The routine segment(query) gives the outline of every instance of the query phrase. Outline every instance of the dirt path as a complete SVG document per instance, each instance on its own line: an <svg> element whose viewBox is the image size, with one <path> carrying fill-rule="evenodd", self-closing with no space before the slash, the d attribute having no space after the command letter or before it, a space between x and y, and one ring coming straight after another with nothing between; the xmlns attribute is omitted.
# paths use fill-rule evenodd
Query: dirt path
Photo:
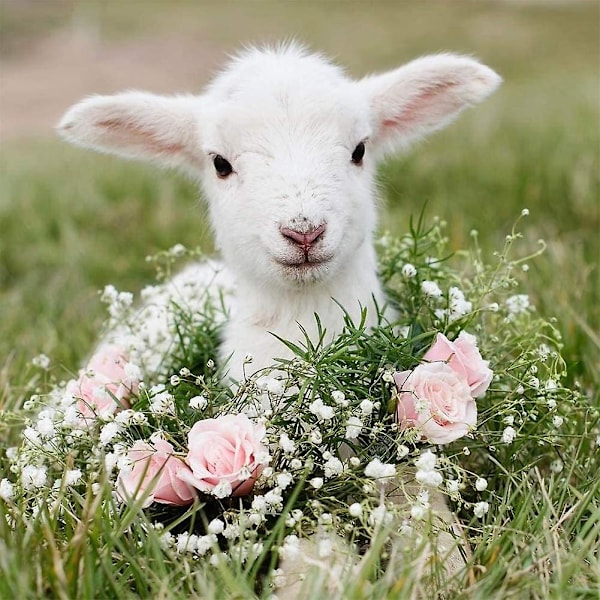
<svg viewBox="0 0 600 600"><path fill-rule="evenodd" d="M194 91L199 89L223 58L224 49L199 39L179 36L105 43L84 32L61 31L39 41L26 53L0 60L0 141L28 136L53 135L53 127L67 108L81 97L95 93L110 93L126 89L143 89L164 93Z"/></svg>

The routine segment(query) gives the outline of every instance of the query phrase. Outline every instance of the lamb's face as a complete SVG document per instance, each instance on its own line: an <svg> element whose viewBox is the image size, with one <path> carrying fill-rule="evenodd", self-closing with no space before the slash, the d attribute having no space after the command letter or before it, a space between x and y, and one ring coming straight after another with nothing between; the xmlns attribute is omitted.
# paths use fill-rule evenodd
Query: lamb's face
<svg viewBox="0 0 600 600"><path fill-rule="evenodd" d="M392 71L355 81L346 77L340 69L320 57L291 44L277 49L250 50L241 55L199 96L161 96L140 92L92 97L70 108L59 125L62 135L75 143L132 158L141 158L183 168L201 180L208 199L212 225L226 261L238 276L265 286L306 287L330 280L345 269L364 277L353 258L372 254L370 239L375 224L374 165L376 155L393 150L446 125L465 108L486 98L498 85L501 79L490 69L469 58L451 55L426 56Z"/></svg>
<svg viewBox="0 0 600 600"><path fill-rule="evenodd" d="M265 73L264 81L245 80L213 102L202 142L202 150L206 157L202 178L217 242L227 262L242 276L267 285L304 286L330 280L349 263L362 244L369 243L375 223L374 192L373 188L374 158L370 156L369 139L371 133L370 112L365 98L336 70L326 78L320 76L318 85L309 85L317 78L301 72Z"/></svg>

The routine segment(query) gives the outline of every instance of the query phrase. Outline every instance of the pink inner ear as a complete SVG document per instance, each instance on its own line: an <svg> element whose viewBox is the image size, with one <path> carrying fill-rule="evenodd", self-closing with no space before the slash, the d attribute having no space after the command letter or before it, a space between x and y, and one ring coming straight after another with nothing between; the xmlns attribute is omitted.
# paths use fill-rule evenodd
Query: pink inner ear
<svg viewBox="0 0 600 600"><path fill-rule="evenodd" d="M406 104L399 107L399 114L382 120L382 128L403 129L409 130L419 125L434 125L460 109L463 104L458 95L449 91L458 84L451 81L435 85L424 90Z"/></svg>
<svg viewBox="0 0 600 600"><path fill-rule="evenodd" d="M102 130L105 136L111 139L111 143L116 143L149 153L155 155L168 155L187 154L189 159L193 157L186 152L185 147L179 143L168 143L157 138L153 132L136 124L117 118L95 122L95 126Z"/></svg>

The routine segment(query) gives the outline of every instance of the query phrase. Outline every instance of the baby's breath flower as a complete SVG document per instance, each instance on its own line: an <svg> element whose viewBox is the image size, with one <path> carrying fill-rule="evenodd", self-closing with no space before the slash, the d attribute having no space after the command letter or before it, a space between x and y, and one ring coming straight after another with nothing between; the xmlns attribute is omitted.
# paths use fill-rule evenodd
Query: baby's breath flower
<svg viewBox="0 0 600 600"><path fill-rule="evenodd" d="M511 426L509 426L504 429L502 436L502 439L503 443L507 444L511 444L514 440L516 436L516 430Z"/></svg>
<svg viewBox="0 0 600 600"><path fill-rule="evenodd" d="M331 394L332 398L335 403L343 406L347 406L348 403L347 403L344 392L340 390L334 390Z"/></svg>
<svg viewBox="0 0 600 600"><path fill-rule="evenodd" d="M36 446L41 445L41 438L40 434L38 430L28 425L23 432L23 438L31 445Z"/></svg>
<svg viewBox="0 0 600 600"><path fill-rule="evenodd" d="M44 487L47 483L47 470L45 466L38 467L34 465L26 465L21 472L21 480L25 489L29 490L35 488L39 488Z"/></svg>
<svg viewBox="0 0 600 600"><path fill-rule="evenodd" d="M230 482L225 480L220 481L211 491L214 496L218 498L224 498L232 495L232 486Z"/></svg>
<svg viewBox="0 0 600 600"><path fill-rule="evenodd" d="M362 507L360 503L354 503L349 506L348 511L351 517L357 518L361 516L363 512L363 511Z"/></svg>
<svg viewBox="0 0 600 600"><path fill-rule="evenodd" d="M438 284L433 281L426 280L422 282L421 287L422 290L425 295L430 297L437 298L442 296L442 291L438 285Z"/></svg>
<svg viewBox="0 0 600 600"><path fill-rule="evenodd" d="M197 544L198 536L194 534L190 534L186 532L182 532L177 536L176 549L179 554L182 554L186 552L194 552Z"/></svg>
<svg viewBox="0 0 600 600"><path fill-rule="evenodd" d="M487 479L479 477L475 482L475 486L476 490L481 492L486 490L488 486L488 484Z"/></svg>
<svg viewBox="0 0 600 600"><path fill-rule="evenodd" d="M319 518L319 520L320 524L328 526L332 524L333 520L331 513L322 513Z"/></svg>
<svg viewBox="0 0 600 600"><path fill-rule="evenodd" d="M401 273L402 271L402 275L406 278L413 278L417 273L417 269L412 264L408 263L406 263L402 268Z"/></svg>
<svg viewBox="0 0 600 600"><path fill-rule="evenodd" d="M488 513L489 509L489 503L487 502L480 502L476 503L473 509L474 514L477 518L481 519Z"/></svg>
<svg viewBox="0 0 600 600"><path fill-rule="evenodd" d="M459 490L459 481L457 480L446 480L446 488L449 493L454 494L458 492Z"/></svg>
<svg viewBox="0 0 600 600"><path fill-rule="evenodd" d="M169 251L170 254L176 257L179 257L185 254L186 250L185 246L180 243L178 243L173 246Z"/></svg>
<svg viewBox="0 0 600 600"><path fill-rule="evenodd" d="M175 413L175 408L174 397L166 391L158 394L152 398L150 404L149 408L152 413L156 415L167 415Z"/></svg>
<svg viewBox="0 0 600 600"><path fill-rule="evenodd" d="M55 429L53 421L49 418L40 418L37 423L36 427L42 437L50 437L55 433Z"/></svg>
<svg viewBox="0 0 600 600"><path fill-rule="evenodd" d="M221 519L216 518L211 521L208 525L207 529L209 533L217 535L223 533L225 525Z"/></svg>
<svg viewBox="0 0 600 600"><path fill-rule="evenodd" d="M369 462L364 471L365 476L375 479L382 479L392 477L396 474L396 468L394 464L382 463L379 458L375 458Z"/></svg>
<svg viewBox="0 0 600 600"><path fill-rule="evenodd" d="M520 294L518 295L514 295L510 297L506 300L507 309L510 315L517 315L527 311L530 306L529 295Z"/></svg>
<svg viewBox="0 0 600 600"><path fill-rule="evenodd" d="M346 428L345 437L350 440L358 438L362 430L363 423L358 417L354 417L354 416L349 418L346 424Z"/></svg>
<svg viewBox="0 0 600 600"><path fill-rule="evenodd" d="M190 408L200 410L204 410L208 404L208 400L202 395L198 395L200 396L195 396L190 399L189 404Z"/></svg>
<svg viewBox="0 0 600 600"><path fill-rule="evenodd" d="M50 361L49 357L44 354L40 354L32 359L31 362L33 365L39 368L46 370L48 369L50 365Z"/></svg>
<svg viewBox="0 0 600 600"><path fill-rule="evenodd" d="M448 316L449 322L454 322L462 316L471 312L472 308L472 303L466 300L463 291L453 285L449 290L448 294L449 298Z"/></svg>
<svg viewBox="0 0 600 600"><path fill-rule="evenodd" d="M114 421L106 424L101 428L99 438L101 445L106 446L111 443L114 439L119 433L121 429L121 426L118 422Z"/></svg>
<svg viewBox="0 0 600 600"><path fill-rule="evenodd" d="M319 477L312 478L309 482L312 487L316 489L320 489L323 485L323 479Z"/></svg>
<svg viewBox="0 0 600 600"><path fill-rule="evenodd" d="M8 479L4 478L0 482L0 498L6 502L11 500L14 496L14 486Z"/></svg>
<svg viewBox="0 0 600 600"><path fill-rule="evenodd" d="M331 457L325 462L324 467L324 472L325 478L329 478L333 477L342 473L344 469L342 462L336 457Z"/></svg>
<svg viewBox="0 0 600 600"><path fill-rule="evenodd" d="M335 415L335 411L333 407L324 404L321 398L318 398L309 405L309 411L317 416L321 420L328 420L332 419Z"/></svg>
<svg viewBox="0 0 600 600"><path fill-rule="evenodd" d="M408 447L406 445L400 444L397 448L397 455L400 459L404 458L408 455L410 451Z"/></svg>
<svg viewBox="0 0 600 600"><path fill-rule="evenodd" d="M563 424L564 423L564 419L563 417L559 415L555 415L553 418L553 424L556 428L560 428Z"/></svg>
<svg viewBox="0 0 600 600"><path fill-rule="evenodd" d="M390 383L394 383L394 380L393 373L388 370L386 370L383 374L382 378L384 382Z"/></svg>
<svg viewBox="0 0 600 600"><path fill-rule="evenodd" d="M234 523L229 523L231 524L227 524L222 534L226 539L231 540L238 538L240 534L240 528L238 524Z"/></svg>
<svg viewBox="0 0 600 600"><path fill-rule="evenodd" d="M292 482L293 478L291 474L287 472L283 472L285 473L281 473L276 477L277 485L278 487L282 489L282 490L287 488Z"/></svg>
<svg viewBox="0 0 600 600"><path fill-rule="evenodd" d="M417 481L423 485L431 487L438 487L442 483L443 479L442 475L438 472L434 470L429 471L417 471L415 477Z"/></svg>
<svg viewBox="0 0 600 600"><path fill-rule="evenodd" d="M411 517L416 520L421 520L426 516L428 509L424 506L420 504L416 504L411 507Z"/></svg>
<svg viewBox="0 0 600 600"><path fill-rule="evenodd" d="M204 556L217 542L217 536L211 533L203 536L199 536L196 541L195 550L199 556Z"/></svg>
<svg viewBox="0 0 600 600"><path fill-rule="evenodd" d="M321 444L323 439L321 431L317 429L314 429L310 434L309 438L312 443L316 445Z"/></svg>
<svg viewBox="0 0 600 600"><path fill-rule="evenodd" d="M296 446L294 442L290 439L288 434L286 432L282 432L279 439L279 444L284 452L284 453L288 454L292 454L294 451Z"/></svg>
<svg viewBox="0 0 600 600"><path fill-rule="evenodd" d="M362 413L365 415L369 415L372 413L373 409L373 402L367 399L365 399L359 404Z"/></svg>
<svg viewBox="0 0 600 600"><path fill-rule="evenodd" d="M435 469L436 464L437 460L437 456L432 451L428 449L422 453L415 461L415 464L418 469L424 471L430 471Z"/></svg>
<svg viewBox="0 0 600 600"><path fill-rule="evenodd" d="M82 475L82 471L79 469L67 470L65 474L64 481L66 486L70 486L75 485L81 481Z"/></svg>

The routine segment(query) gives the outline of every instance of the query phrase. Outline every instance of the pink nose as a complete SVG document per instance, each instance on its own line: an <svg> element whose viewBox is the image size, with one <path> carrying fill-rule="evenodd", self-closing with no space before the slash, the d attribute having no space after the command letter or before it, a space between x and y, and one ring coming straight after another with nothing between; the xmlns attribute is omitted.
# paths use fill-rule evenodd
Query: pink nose
<svg viewBox="0 0 600 600"><path fill-rule="evenodd" d="M319 227L309 232L301 232L285 227L279 228L282 235L299 246L307 252L310 247L325 231L326 225L322 223Z"/></svg>

